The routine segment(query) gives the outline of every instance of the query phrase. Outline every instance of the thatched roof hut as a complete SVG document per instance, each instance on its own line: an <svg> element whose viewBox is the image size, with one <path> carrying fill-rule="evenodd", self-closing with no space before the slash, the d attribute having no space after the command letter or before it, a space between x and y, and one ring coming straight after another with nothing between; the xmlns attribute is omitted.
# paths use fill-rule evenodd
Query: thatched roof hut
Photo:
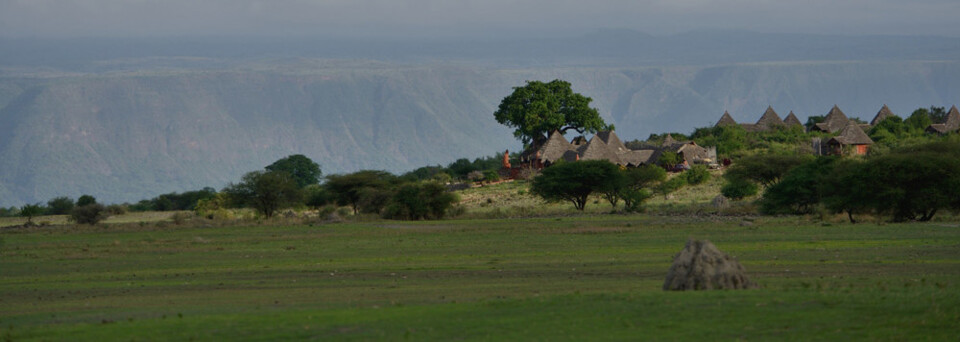
<svg viewBox="0 0 960 342"><path fill-rule="evenodd" d="M810 130L817 130L829 133L837 132L843 129L850 121L848 117L839 109L837 105L835 105L825 117L824 122L818 123Z"/></svg>
<svg viewBox="0 0 960 342"><path fill-rule="evenodd" d="M567 142L562 133L555 131L550 134L549 138L539 150L539 158L544 163L554 163L559 160L564 158L564 154L568 151L573 150L573 146Z"/></svg>
<svg viewBox="0 0 960 342"><path fill-rule="evenodd" d="M874 143L870 137L861 129L860 124L853 120L849 120L847 125L840 131L838 135L828 140L827 145L833 147L833 154L851 154L862 155L866 154L868 146Z"/></svg>
<svg viewBox="0 0 960 342"><path fill-rule="evenodd" d="M733 126L737 125L737 123L728 112L729 111L725 111L719 120L715 125L715 127L724 126Z"/></svg>
<svg viewBox="0 0 960 342"><path fill-rule="evenodd" d="M618 151L625 151L629 150L623 142L619 138L613 130L609 130L607 131L600 131L596 133L596 136L600 138L603 142L612 148Z"/></svg>
<svg viewBox="0 0 960 342"><path fill-rule="evenodd" d="M790 113L787 115L783 121L784 124L789 127L792 126L804 126L801 122L791 110Z"/></svg>
<svg viewBox="0 0 960 342"><path fill-rule="evenodd" d="M784 125L784 122L774 110L772 106L768 106L768 107L764 113L755 125L756 129L763 130L767 130L771 129L776 126L780 126Z"/></svg>
<svg viewBox="0 0 960 342"><path fill-rule="evenodd" d="M895 117L896 115L890 110L885 103L873 119L872 119L869 126L875 126L884 120L890 117Z"/></svg>
<svg viewBox="0 0 960 342"><path fill-rule="evenodd" d="M930 133L942 134L946 134L960 129L960 112L954 104L948 112L946 119L944 123L932 124L927 127L926 131Z"/></svg>
<svg viewBox="0 0 960 342"><path fill-rule="evenodd" d="M599 137L599 135L596 135L589 140L587 144L583 145L578 148L578 152L580 155L582 160L607 160L616 164L621 164L620 159L616 152Z"/></svg>

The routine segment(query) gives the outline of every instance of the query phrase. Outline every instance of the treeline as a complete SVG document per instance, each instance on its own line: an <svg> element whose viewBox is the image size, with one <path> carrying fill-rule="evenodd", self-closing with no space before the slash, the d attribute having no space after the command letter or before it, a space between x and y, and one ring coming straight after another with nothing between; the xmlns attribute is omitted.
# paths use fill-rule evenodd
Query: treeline
<svg viewBox="0 0 960 342"><path fill-rule="evenodd" d="M374 214L391 219L407 219L411 220L443 218L459 199L455 194L448 192L446 186L435 180L420 180L415 177L397 176L385 171L365 170L347 174L327 175L321 185L321 172L319 165L302 155L293 155L280 160L260 171L249 172L237 183L232 183L214 196L197 201L196 210L199 214L210 217L216 216L231 208L251 208L268 219L284 208L309 208L318 209L328 206L349 206L355 214Z"/></svg>
<svg viewBox="0 0 960 342"><path fill-rule="evenodd" d="M911 220L930 221L937 212L944 210L960 211L960 138L955 135L947 140L903 147L861 158L849 158L776 155L761 155L745 158L730 168L725 175L727 182L723 189L724 195L733 198L743 198L734 194L739 187L759 184L767 188L758 202L763 214L806 214L821 210L846 214L851 222L856 222L856 216L868 214L887 217L894 222Z"/></svg>
<svg viewBox="0 0 960 342"><path fill-rule="evenodd" d="M112 215L118 215L127 212L126 206L117 204L106 206L96 202L96 198L90 195L82 195L75 201L69 197L64 196L51 199L45 204L41 203L27 204L20 207L0 208L0 217L27 217L27 225L33 225L33 218L46 215L68 215L68 221L84 224L91 224L96 223Z"/></svg>
<svg viewBox="0 0 960 342"><path fill-rule="evenodd" d="M498 171L502 167L503 153L496 153L495 155L481 158L477 158L472 161L466 158L462 158L450 163L445 167L439 165L433 166L424 166L405 173L400 176L401 178L409 181L420 180L436 180L444 183L457 180L462 181L470 180L473 181L495 181L499 179ZM519 159L519 154L514 153L508 157L512 165L518 165Z"/></svg>
<svg viewBox="0 0 960 342"><path fill-rule="evenodd" d="M731 125L696 128L691 134L673 133L651 134L645 142L636 140L625 143L629 148L638 149L646 145L659 146L668 134L676 140L691 140L702 146L716 146L718 155L727 158L739 158L758 151L777 153L812 153L811 138L829 138L832 134L808 130L814 125L823 121L826 116L810 116L804 126L777 126L767 131L749 132L739 125ZM905 119L895 115L885 119L865 132L875 143L871 148L872 153L878 153L892 149L940 140L936 134L925 133L926 128L932 123L942 123L946 120L947 112L944 107L932 106L928 108L920 108L914 111ZM850 119L862 123L866 122L855 117Z"/></svg>

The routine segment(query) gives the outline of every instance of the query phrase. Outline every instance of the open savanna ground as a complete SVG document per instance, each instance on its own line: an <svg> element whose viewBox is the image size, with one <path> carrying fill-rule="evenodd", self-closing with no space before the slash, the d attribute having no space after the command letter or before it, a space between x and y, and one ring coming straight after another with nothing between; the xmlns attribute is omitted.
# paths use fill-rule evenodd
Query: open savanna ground
<svg viewBox="0 0 960 342"><path fill-rule="evenodd" d="M793 340L956 340L960 333L960 226L946 223L816 225L800 218L759 218L745 226L739 219L626 215L587 215L555 218L505 219L463 219L428 222L371 221L318 225L281 225L202 227L123 224L92 227L52 227L0 230L0 337L9 340L221 340L357 339L576 340L618 339ZM660 289L673 257L690 237L711 240L722 250L737 257L761 289L739 291L665 292Z"/></svg>

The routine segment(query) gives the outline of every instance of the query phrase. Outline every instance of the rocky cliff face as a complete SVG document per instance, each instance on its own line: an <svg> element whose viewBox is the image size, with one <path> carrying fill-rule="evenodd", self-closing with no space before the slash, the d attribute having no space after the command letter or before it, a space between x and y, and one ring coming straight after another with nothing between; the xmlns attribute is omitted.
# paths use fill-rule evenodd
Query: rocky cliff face
<svg viewBox="0 0 960 342"><path fill-rule="evenodd" d="M426 165L445 164L461 157L473 158L520 147L507 128L496 123L492 114L500 100L527 79L551 80L558 77L570 81L578 92L594 98L594 104L624 139L645 138L649 133L668 131L691 132L693 128L712 125L726 109L739 121L754 122L769 104L782 114L792 110L801 117L823 114L836 103L848 113L868 120L885 102L901 117L920 106L956 104L960 96L960 62L772 63L705 67L561 68L502 69L468 66L369 63L341 64L309 60L268 66L189 70L169 69L80 74L12 73L0 77L0 205L7 206L47 200L55 196L91 194L108 202L134 201L161 193L211 186L218 188L287 155L301 153L320 163L325 174L375 168L399 172Z"/></svg>

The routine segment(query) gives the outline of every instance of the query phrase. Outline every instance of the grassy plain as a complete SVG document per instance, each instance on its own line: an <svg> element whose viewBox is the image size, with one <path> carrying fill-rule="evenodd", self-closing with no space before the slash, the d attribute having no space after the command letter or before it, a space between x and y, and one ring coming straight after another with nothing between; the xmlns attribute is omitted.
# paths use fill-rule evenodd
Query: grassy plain
<svg viewBox="0 0 960 342"><path fill-rule="evenodd" d="M600 339L707 340L956 340L960 335L960 227L950 223L829 225L813 224L801 218L760 218L745 226L740 219L709 216L587 215L516 219L463 219L429 222L372 221L318 225L276 225L212 227L118 225L94 227L49 227L0 231L0 340L232 340L337 339L596 340ZM659 290L673 256L689 237L708 239L740 260L761 289L745 291L667 292Z"/></svg>

